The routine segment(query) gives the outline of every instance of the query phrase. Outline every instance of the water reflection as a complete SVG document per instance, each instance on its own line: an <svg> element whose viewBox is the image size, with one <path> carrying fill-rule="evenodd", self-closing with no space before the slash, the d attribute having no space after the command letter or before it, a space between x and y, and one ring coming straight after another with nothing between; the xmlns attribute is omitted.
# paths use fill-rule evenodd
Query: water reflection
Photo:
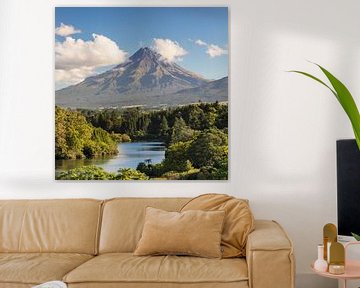
<svg viewBox="0 0 360 288"><path fill-rule="evenodd" d="M92 159L64 160L55 160L56 169L56 173L62 171L89 165L94 165L102 167L107 171L112 172L116 172L120 168L136 168L139 162L144 162L150 159L152 164L160 163L164 159L165 155L165 148L164 143L160 142L132 142L128 143L119 143L118 146L119 154L113 157L107 157Z"/></svg>

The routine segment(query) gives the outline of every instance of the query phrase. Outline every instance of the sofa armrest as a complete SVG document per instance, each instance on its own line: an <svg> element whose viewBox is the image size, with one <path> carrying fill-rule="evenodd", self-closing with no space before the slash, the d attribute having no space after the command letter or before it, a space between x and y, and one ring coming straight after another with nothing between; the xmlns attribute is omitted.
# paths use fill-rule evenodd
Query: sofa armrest
<svg viewBox="0 0 360 288"><path fill-rule="evenodd" d="M268 220L255 220L255 229L248 237L246 251L246 258L248 267L249 281L249 288L266 288L270 287L283 288L294 288L295 286L294 280L295 268L295 262L293 252L293 246L291 241L282 227L277 222Z"/></svg>

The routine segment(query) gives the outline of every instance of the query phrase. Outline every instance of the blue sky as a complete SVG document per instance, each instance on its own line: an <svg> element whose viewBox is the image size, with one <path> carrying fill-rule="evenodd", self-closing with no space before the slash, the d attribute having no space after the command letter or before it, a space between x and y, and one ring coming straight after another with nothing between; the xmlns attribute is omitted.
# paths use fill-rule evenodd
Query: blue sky
<svg viewBox="0 0 360 288"><path fill-rule="evenodd" d="M174 43L182 49L178 57L174 58L177 63L187 69L200 74L209 79L218 79L228 75L228 7L168 7L164 8L158 7L143 7L139 8L127 7L57 7L55 15L56 21L55 26L60 27L62 23L65 28L72 27L74 33L65 33L55 36L57 45L63 43L68 36L75 40L94 41L93 34L102 35L116 43L119 49L130 56L142 46L154 47L154 39L168 39L170 44ZM56 47L56 55L63 52L65 48L70 50L69 45ZM93 65L96 72L107 69L105 65Z"/></svg>

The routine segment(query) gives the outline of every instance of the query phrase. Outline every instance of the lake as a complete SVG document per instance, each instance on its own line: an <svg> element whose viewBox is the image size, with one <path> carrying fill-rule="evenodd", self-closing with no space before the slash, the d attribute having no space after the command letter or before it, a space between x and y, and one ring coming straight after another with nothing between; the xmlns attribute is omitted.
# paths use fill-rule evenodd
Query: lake
<svg viewBox="0 0 360 288"><path fill-rule="evenodd" d="M151 159L152 164L160 163L165 157L165 147L164 143L160 142L131 142L127 143L119 143L118 146L119 154L115 156L92 159L64 160L55 160L56 172L62 171L89 165L95 165L101 167L105 170L109 172L116 172L120 168L136 168L139 162L143 162L148 159Z"/></svg>

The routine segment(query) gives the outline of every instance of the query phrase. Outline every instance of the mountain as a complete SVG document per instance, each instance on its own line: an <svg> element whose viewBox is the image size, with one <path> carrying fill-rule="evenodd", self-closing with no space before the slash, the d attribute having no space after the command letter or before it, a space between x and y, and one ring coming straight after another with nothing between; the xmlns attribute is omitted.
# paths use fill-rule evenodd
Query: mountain
<svg viewBox="0 0 360 288"><path fill-rule="evenodd" d="M193 97L197 97L199 101L200 100L204 102L213 102L217 100L218 102L228 101L228 77L224 77L220 79L212 81L202 85L195 88L190 88L181 90L175 93L175 96L184 99L189 96L189 103Z"/></svg>
<svg viewBox="0 0 360 288"><path fill-rule="evenodd" d="M56 105L74 108L88 108L111 107L128 106L141 105L151 107L163 105L176 105L196 102L200 100L205 101L227 101L227 77L219 80L211 81L205 79L198 75L183 68L175 63L168 62L162 59L161 55L149 48L145 47L140 49L136 52L125 62L103 73L93 76L87 78L83 81L75 85L70 86L55 92Z"/></svg>

